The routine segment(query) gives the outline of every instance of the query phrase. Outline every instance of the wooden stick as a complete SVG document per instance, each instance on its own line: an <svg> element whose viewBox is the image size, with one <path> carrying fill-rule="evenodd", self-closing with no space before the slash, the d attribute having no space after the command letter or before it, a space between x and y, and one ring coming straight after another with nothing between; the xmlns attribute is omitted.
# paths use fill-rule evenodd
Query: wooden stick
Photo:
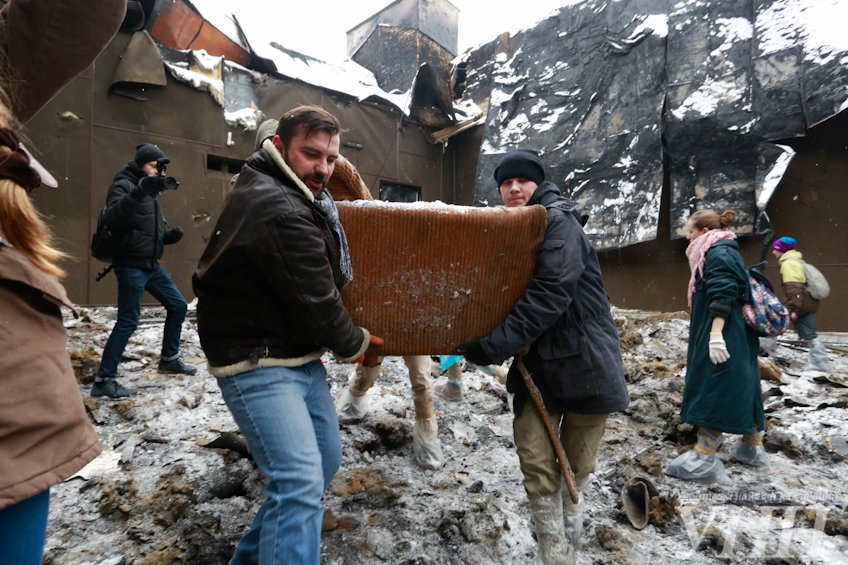
<svg viewBox="0 0 848 565"><path fill-rule="evenodd" d="M541 417L556 454L571 499L574 504L579 504L579 494L576 489L574 475L566 456L560 439L554 427L549 414L544 404L538 389L533 381L530 373L523 361L522 357L516 357L516 363L532 399Z"/></svg>

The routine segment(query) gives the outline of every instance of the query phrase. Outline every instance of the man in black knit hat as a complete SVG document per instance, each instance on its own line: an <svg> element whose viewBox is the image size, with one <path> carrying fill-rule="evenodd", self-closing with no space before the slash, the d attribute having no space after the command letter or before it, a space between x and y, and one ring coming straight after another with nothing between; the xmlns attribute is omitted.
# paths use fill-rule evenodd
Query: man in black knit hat
<svg viewBox="0 0 848 565"><path fill-rule="evenodd" d="M584 490L596 465L597 451L603 436L607 414L626 409L628 399L618 335L602 280L597 254L582 228L587 218L579 213L576 203L562 195L558 187L545 179L544 165L538 155L530 150L518 149L506 153L493 173L506 207L543 205L548 215L546 233L538 255L533 279L505 321L486 336L458 347L468 361L480 365L500 364L509 357L516 357L508 373L507 388L515 415L514 437L539 547L539 560L545 565L573 564L583 527L584 491L575 505L562 485L563 480L553 445L546 432L542 417L532 401L519 368L519 361L526 365L555 428L574 473L577 491Z"/></svg>
<svg viewBox="0 0 848 565"><path fill-rule="evenodd" d="M159 264L165 245L176 243L184 236L180 228L169 228L163 216L160 201L160 193L171 186L164 179L165 166L171 161L157 145L146 143L137 146L134 158L116 174L107 194L105 222L112 232L116 247L113 251L113 265L118 284L118 314L116 323L105 346L97 376L91 390L91 397L121 398L135 395L135 390L126 388L117 381L117 369L128 341L138 325L142 298L146 290L164 306L167 311L159 367L159 373L194 375L197 368L182 362L179 353L181 329L187 310L187 303L169 275Z"/></svg>

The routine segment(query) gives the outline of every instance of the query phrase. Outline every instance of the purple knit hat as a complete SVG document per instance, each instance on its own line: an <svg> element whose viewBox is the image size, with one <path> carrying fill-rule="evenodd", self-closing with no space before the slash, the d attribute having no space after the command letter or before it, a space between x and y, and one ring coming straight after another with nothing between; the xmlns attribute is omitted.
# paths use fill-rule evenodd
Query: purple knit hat
<svg viewBox="0 0 848 565"><path fill-rule="evenodd" d="M783 236L775 241L772 246L776 251L783 253L795 249L797 245L796 239L788 236Z"/></svg>

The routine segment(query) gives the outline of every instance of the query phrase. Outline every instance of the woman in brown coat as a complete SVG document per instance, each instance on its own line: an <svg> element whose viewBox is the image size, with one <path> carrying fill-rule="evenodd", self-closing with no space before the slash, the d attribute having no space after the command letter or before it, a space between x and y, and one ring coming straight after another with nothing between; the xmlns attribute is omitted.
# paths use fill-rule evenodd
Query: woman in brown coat
<svg viewBox="0 0 848 565"><path fill-rule="evenodd" d="M65 480L97 456L101 449L96 433L88 420L66 349L67 336L62 321L61 306L74 310L59 279L65 274L56 263L65 256L53 246L52 235L30 200L31 191L41 184L56 186L54 181L21 144L16 131L18 123L27 120L75 76L87 67L115 34L127 7L123 0L11 0L0 12L0 66L9 74L0 81L0 562L24 565L40 564L44 545L50 487Z"/></svg>
<svg viewBox="0 0 848 565"><path fill-rule="evenodd" d="M40 563L44 540L50 486L61 482L80 469L100 452L98 438L87 417L66 349L67 339L59 306L72 307L58 278L65 273L55 264L64 255L52 247L50 233L34 209L28 194L42 180L12 131L0 127L0 198L0 362L0 552L13 563Z"/></svg>

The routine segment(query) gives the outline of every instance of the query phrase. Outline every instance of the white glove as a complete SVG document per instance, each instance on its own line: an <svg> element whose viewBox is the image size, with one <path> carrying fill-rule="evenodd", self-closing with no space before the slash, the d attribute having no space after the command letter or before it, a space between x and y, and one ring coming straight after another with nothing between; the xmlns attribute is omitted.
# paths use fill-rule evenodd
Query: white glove
<svg viewBox="0 0 848 565"><path fill-rule="evenodd" d="M710 332L709 349L709 358L713 364L718 364L726 362L730 357L724 338L720 332Z"/></svg>

